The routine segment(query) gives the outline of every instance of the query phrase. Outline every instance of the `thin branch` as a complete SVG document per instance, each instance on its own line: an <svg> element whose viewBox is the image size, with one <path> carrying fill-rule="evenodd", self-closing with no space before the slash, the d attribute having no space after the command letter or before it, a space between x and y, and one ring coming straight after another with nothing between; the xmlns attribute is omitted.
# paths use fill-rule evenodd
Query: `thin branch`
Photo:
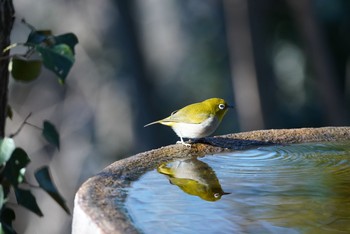
<svg viewBox="0 0 350 234"><path fill-rule="evenodd" d="M36 28L27 22L26 21L23 17L21 21L21 22L27 26L27 27L33 31L36 31Z"/></svg>
<svg viewBox="0 0 350 234"><path fill-rule="evenodd" d="M31 123L27 122L24 123L39 130L44 130L42 128L35 125Z"/></svg>
<svg viewBox="0 0 350 234"><path fill-rule="evenodd" d="M22 56L25 54L11 54L11 55L0 57L0 61L10 59L17 56Z"/></svg>
<svg viewBox="0 0 350 234"><path fill-rule="evenodd" d="M3 48L3 52L5 52L12 49L13 48L19 45L21 43L15 43L11 44L4 49Z"/></svg>
<svg viewBox="0 0 350 234"><path fill-rule="evenodd" d="M12 138L19 134L20 130L21 131L25 124L28 124L27 121L30 117L32 114L33 113L29 113L28 115L18 129L15 133L9 135L11 136L8 137Z"/></svg>

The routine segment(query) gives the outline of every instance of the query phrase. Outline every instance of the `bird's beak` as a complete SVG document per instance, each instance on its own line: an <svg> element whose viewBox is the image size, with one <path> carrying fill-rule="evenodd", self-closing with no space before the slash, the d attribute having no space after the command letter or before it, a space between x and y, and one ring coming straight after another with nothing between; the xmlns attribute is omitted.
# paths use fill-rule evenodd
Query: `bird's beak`
<svg viewBox="0 0 350 234"><path fill-rule="evenodd" d="M231 108L234 109L234 106L232 105L227 105L227 108Z"/></svg>

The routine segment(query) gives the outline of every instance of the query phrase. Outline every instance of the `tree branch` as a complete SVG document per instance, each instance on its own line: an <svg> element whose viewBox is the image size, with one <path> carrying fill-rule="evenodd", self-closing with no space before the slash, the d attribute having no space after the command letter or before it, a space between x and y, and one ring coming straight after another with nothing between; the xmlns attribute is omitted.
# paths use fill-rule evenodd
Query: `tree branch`
<svg viewBox="0 0 350 234"><path fill-rule="evenodd" d="M0 0L0 57L9 57L9 51L2 52L10 45L10 38L11 32L15 18L14 16L15 12L12 0ZM0 60L0 138L3 138L5 135L5 125L7 116L8 94L8 87L9 73L8 69L9 59Z"/></svg>

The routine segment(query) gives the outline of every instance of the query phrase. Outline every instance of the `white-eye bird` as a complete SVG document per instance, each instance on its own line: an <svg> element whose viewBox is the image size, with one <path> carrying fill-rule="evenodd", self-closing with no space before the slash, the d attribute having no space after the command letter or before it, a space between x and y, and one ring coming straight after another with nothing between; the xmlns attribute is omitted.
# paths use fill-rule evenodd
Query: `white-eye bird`
<svg viewBox="0 0 350 234"><path fill-rule="evenodd" d="M218 98L211 98L201 102L188 105L178 110L173 112L170 116L160 120L152 122L144 126L145 127L158 123L163 125L170 126L180 138L182 144L187 145L183 140L183 138L187 138L194 139L202 138L210 135L216 130L223 118L229 108L233 108L233 106L228 105L224 99Z"/></svg>

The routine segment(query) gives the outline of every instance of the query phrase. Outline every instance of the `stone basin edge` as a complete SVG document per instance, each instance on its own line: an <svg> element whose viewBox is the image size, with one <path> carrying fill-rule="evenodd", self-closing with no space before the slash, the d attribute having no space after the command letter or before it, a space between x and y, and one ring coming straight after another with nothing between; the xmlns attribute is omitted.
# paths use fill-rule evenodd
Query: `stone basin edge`
<svg viewBox="0 0 350 234"><path fill-rule="evenodd" d="M108 166L96 175L90 178L81 185L75 196L72 227L72 234L84 233L88 234L129 233L139 233L133 225L128 217L126 212L121 205L126 197L125 190L131 183L146 172L155 168L162 163L182 158L199 157L209 154L213 154L227 151L228 149L201 143L195 143L191 147L187 147L180 144L175 144L144 152L135 155L115 162ZM243 142L249 140L274 143L275 144L291 144L313 142L326 142L345 141L350 140L350 127L324 127L320 128L277 129L254 131L230 134L219 136L216 138L229 139L238 139Z"/></svg>

